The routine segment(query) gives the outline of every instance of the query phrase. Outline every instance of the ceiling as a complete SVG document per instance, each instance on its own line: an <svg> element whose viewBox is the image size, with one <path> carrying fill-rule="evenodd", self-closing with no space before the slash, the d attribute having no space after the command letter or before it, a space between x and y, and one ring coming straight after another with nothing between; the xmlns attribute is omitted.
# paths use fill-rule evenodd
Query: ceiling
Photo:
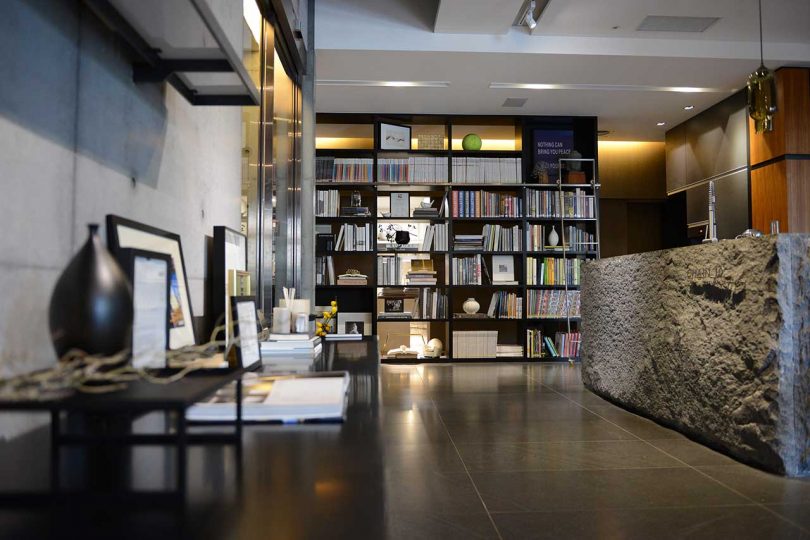
<svg viewBox="0 0 810 540"><path fill-rule="evenodd" d="M662 140L665 131L742 88L748 75L759 63L757 0L609 0L549 0L533 32L512 25L525 3L521 0L317 0L315 21L316 71L316 110L326 112L569 115L593 115L599 117L599 128L611 131L606 140ZM766 64L772 68L784 65L810 66L810 0L762 0ZM647 15L719 17L705 32L678 33L635 30ZM442 87L360 86L354 81L433 81ZM543 89L491 88L492 83L566 85ZM507 98L527 98L524 107L509 108L501 106ZM677 92L665 87L689 87L706 89L701 92Z"/></svg>

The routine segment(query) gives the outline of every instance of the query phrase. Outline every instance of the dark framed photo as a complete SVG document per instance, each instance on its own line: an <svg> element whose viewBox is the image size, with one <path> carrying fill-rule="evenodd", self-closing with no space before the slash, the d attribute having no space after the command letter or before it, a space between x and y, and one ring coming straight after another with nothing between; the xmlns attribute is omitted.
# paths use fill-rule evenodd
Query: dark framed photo
<svg viewBox="0 0 810 540"><path fill-rule="evenodd" d="M249 296L252 292L250 288L250 277L247 271L247 237L240 232L224 226L214 226L213 246L211 308L214 322L222 320L226 329L224 336L227 347L233 334L231 330L231 312L229 298L233 296Z"/></svg>
<svg viewBox="0 0 810 540"><path fill-rule="evenodd" d="M237 359L240 368L252 368L261 364L261 355L258 334L258 325L255 299L251 296L232 296L231 300L234 338L238 340L239 345L236 349Z"/></svg>
<svg viewBox="0 0 810 540"><path fill-rule="evenodd" d="M167 367L166 360L166 351L169 347L170 289L170 280L171 258L166 254L131 248L120 248L116 254L116 258L133 286L132 366L136 368L153 368L158 369Z"/></svg>
<svg viewBox="0 0 810 540"><path fill-rule="evenodd" d="M404 313L404 298L384 298L384 313Z"/></svg>
<svg viewBox="0 0 810 540"><path fill-rule="evenodd" d="M404 125L394 124L381 122L379 125L379 142L381 150L411 150L411 127Z"/></svg>
<svg viewBox="0 0 810 540"><path fill-rule="evenodd" d="M115 256L122 248L130 248L166 254L171 258L170 279L170 310L169 348L173 350L196 343L192 317L191 304L180 236L173 233L115 215L106 215L106 229L109 249Z"/></svg>

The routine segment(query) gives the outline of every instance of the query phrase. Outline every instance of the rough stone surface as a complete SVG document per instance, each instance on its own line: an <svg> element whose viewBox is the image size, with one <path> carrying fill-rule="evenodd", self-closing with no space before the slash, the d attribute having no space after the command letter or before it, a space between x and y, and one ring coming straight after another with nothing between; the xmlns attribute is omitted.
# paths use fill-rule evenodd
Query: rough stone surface
<svg viewBox="0 0 810 540"><path fill-rule="evenodd" d="M582 370L584 383L594 392L767 470L794 476L810 475L810 272L810 235L787 234L759 239L743 239L594 261L584 265L582 284Z"/></svg>

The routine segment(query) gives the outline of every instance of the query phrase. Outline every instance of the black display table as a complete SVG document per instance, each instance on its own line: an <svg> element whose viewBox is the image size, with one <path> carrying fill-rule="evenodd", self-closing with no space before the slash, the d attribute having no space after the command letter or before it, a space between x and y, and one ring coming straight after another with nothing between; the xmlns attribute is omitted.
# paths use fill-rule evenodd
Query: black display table
<svg viewBox="0 0 810 540"><path fill-rule="evenodd" d="M128 491L118 494L127 496L142 495L153 500L157 494L185 497L187 466L187 445L212 444L234 444L237 450L237 466L241 467L242 417L242 376L246 370L241 368L196 371L177 381L166 384L156 384L141 380L129 382L124 390L101 394L76 393L59 399L43 400L0 400L0 411L42 411L50 413L51 433L50 466L51 492L13 492L0 493L0 503L24 504L51 501L68 492L62 492L60 468L62 446L172 446L176 448L177 470L175 490L161 493ZM228 383L236 383L236 422L231 422L233 429L226 432L189 433L186 412L189 407L207 398ZM121 422L128 423L147 413L163 411L166 416L166 433L134 433L129 429L120 429ZM73 423L64 420L76 418L91 419L94 428L77 433L70 429ZM104 429L105 425L116 424L119 429Z"/></svg>

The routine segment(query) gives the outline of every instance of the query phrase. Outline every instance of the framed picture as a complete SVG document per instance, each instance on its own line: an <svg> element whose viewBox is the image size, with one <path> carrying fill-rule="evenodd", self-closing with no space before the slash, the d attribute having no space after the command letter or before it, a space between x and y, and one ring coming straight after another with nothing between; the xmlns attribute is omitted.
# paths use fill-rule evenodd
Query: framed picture
<svg viewBox="0 0 810 540"><path fill-rule="evenodd" d="M394 192L390 194L390 217L403 218L410 217L410 208L409 193L405 192Z"/></svg>
<svg viewBox="0 0 810 540"><path fill-rule="evenodd" d="M212 266L212 296L211 301L212 317L211 321L215 323L222 319L226 329L224 336L227 347L234 332L231 327L231 312L229 298L233 296L249 296L253 293L250 289L250 277L247 271L247 237L239 232L224 226L214 226Z"/></svg>
<svg viewBox="0 0 810 540"><path fill-rule="evenodd" d="M514 281L514 257L510 255L494 255L492 258L493 271L492 278L492 283L503 282L510 282Z"/></svg>
<svg viewBox="0 0 810 540"><path fill-rule="evenodd" d="M372 322L371 313L362 313L338 312L337 329L337 334L350 334L371 335L372 327Z"/></svg>
<svg viewBox="0 0 810 540"><path fill-rule="evenodd" d="M234 338L238 338L240 345L236 348L238 367L251 368L261 363L261 355L258 334L258 326L255 301L253 297L231 296L232 315L234 322Z"/></svg>
<svg viewBox="0 0 810 540"><path fill-rule="evenodd" d="M169 346L170 288L171 257L165 254L130 248L121 248L116 254L116 258L132 284L133 292L132 364L136 369L147 368L166 368L166 350Z"/></svg>
<svg viewBox="0 0 810 540"><path fill-rule="evenodd" d="M404 313L404 298L384 298L384 313Z"/></svg>
<svg viewBox="0 0 810 540"><path fill-rule="evenodd" d="M556 183L560 178L559 159L567 157L574 150L574 132L570 129L534 129L532 133L533 149L532 153L533 161L533 168L532 175L546 179L543 183Z"/></svg>
<svg viewBox="0 0 810 540"><path fill-rule="evenodd" d="M196 343L194 331L189 290L180 237L179 235L114 215L107 215L106 220L108 247L114 255L122 248L132 248L166 254L170 257L171 265L169 270L170 294L169 349L176 349Z"/></svg>
<svg viewBox="0 0 810 540"><path fill-rule="evenodd" d="M411 129L409 126L386 123L380 123L380 150L411 150Z"/></svg>

